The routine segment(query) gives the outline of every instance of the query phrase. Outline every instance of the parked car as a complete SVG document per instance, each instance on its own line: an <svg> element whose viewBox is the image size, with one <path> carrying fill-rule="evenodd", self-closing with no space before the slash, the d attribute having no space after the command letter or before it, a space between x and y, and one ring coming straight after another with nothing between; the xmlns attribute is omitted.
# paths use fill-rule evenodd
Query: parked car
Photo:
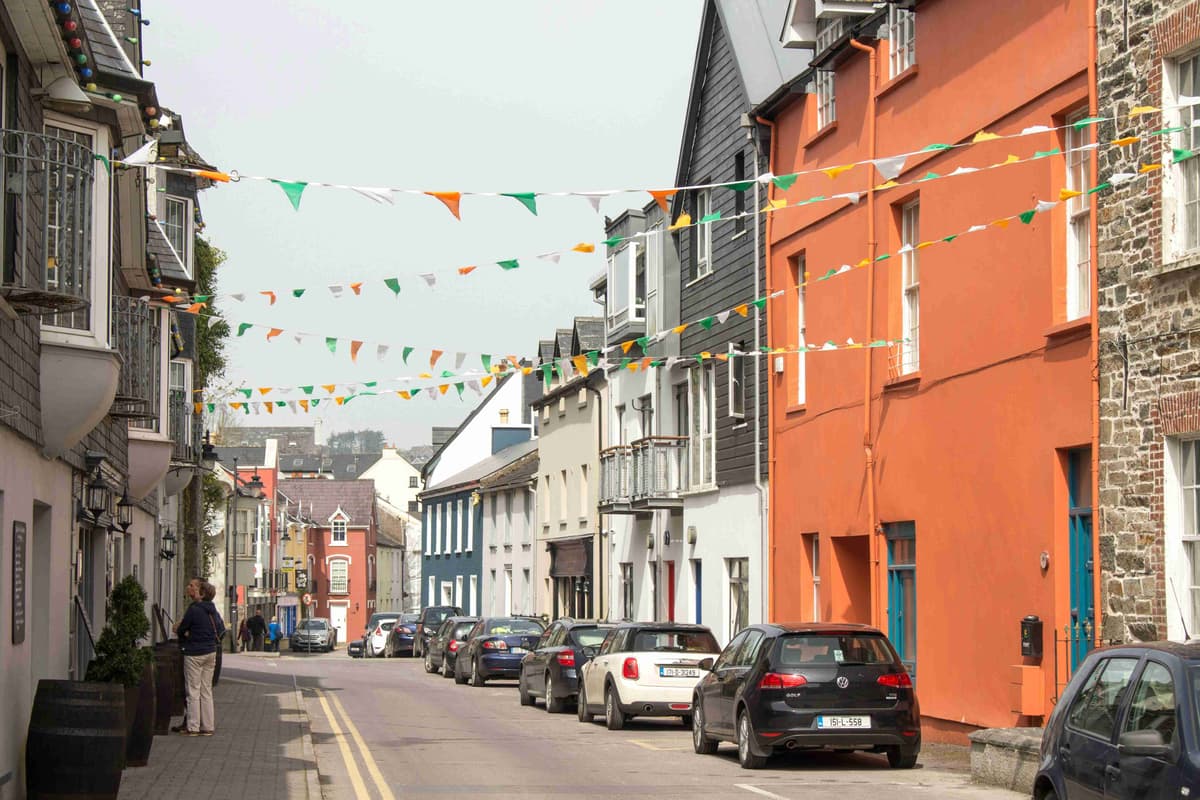
<svg viewBox="0 0 1200 800"><path fill-rule="evenodd" d="M518 682L519 698L522 705L533 705L537 697L544 698L546 712L557 713L563 711L566 704L577 699L579 669L596 655L607 634L614 626L611 624L565 618L553 622L539 640L534 651L525 655L521 662L521 670Z"/></svg>
<svg viewBox="0 0 1200 800"><path fill-rule="evenodd" d="M315 649L331 653L336 647L337 631L330 623L329 618L317 617L300 620L290 639L290 649L294 651L302 650L308 652Z"/></svg>
<svg viewBox="0 0 1200 800"><path fill-rule="evenodd" d="M468 634L480 618L468 616L452 616L445 619L427 647L424 662L425 671L429 673L440 671L445 678L453 678L455 661L458 650L465 642Z"/></svg>
<svg viewBox="0 0 1200 800"><path fill-rule="evenodd" d="M796 749L862 750L885 753L892 768L913 768L921 747L919 707L911 678L889 640L879 630L859 624L756 624L738 633L715 661L706 658L699 666L708 672L696 685L693 698L692 742L696 753L713 754L721 740L736 743L740 765L746 769L762 768L773 753Z"/></svg>
<svg viewBox="0 0 1200 800"><path fill-rule="evenodd" d="M414 642L419 614L400 614L386 641L384 651L384 657L397 657L403 653L413 656Z"/></svg>
<svg viewBox="0 0 1200 800"><path fill-rule="evenodd" d="M466 642L459 647L454 661L455 681L460 684L469 682L476 687L483 686L489 678L517 678L520 673L520 664L524 655L535 647L544 630L544 625L537 618L508 616L510 617L485 617L476 622L468 633Z"/></svg>
<svg viewBox="0 0 1200 800"><path fill-rule="evenodd" d="M1200 786L1200 643L1155 642L1109 647L1092 651L1075 672L1051 714L1043 736L1033 795L1037 800L1071 800L1100 797L1118 799L1187 797Z"/></svg>
<svg viewBox="0 0 1200 800"><path fill-rule="evenodd" d="M449 616L463 614L462 609L455 606L442 605L423 608L417 622L417 635L414 639L413 655L417 657L423 657L428 643L444 619Z"/></svg>
<svg viewBox="0 0 1200 800"><path fill-rule="evenodd" d="M347 644L347 655L353 658L361 658L364 654L364 640L360 638L348 641Z"/></svg>
<svg viewBox="0 0 1200 800"><path fill-rule="evenodd" d="M374 628L364 637L365 647L365 655L371 657L381 657L385 655L387 642L394 627L398 620L398 616L382 618L378 620Z"/></svg>
<svg viewBox="0 0 1200 800"><path fill-rule="evenodd" d="M714 659L720 654L720 647L709 629L700 625L659 622L634 622L620 624L609 631L597 655L582 668L577 707L580 722L590 722L595 714L603 713L608 729L619 731L632 716L680 716L685 725L691 725L693 691L704 671L700 665L703 659Z"/></svg>

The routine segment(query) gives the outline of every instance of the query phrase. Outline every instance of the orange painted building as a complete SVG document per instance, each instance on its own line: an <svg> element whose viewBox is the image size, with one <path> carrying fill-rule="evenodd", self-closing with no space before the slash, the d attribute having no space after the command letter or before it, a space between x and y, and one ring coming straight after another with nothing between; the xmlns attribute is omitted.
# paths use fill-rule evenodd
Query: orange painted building
<svg viewBox="0 0 1200 800"><path fill-rule="evenodd" d="M771 169L776 176L859 163L850 169L800 175L786 192L772 186L771 199L796 201L856 192L862 196L819 201L770 213L767 237L767 289L784 292L769 303L769 345L789 352L772 356L770 373L771 617L778 620L815 619L872 623L889 632L914 672L928 738L958 739L974 728L1025 724L1044 714L1095 634L1095 547L1091 529L1093 410L1093 198L1087 195L995 224L1059 198L1061 189L1094 185L1089 126L1069 126L1089 112L1089 32L1086 1L928 0L876 9L869 3L792 0L783 37L817 44L812 69L762 106L759 119L773 127ZM1041 658L1021 655L1021 620L1031 614L1043 621ZM848 341L907 340L897 345L801 354L798 349ZM974 141L977 133L1016 134L1034 126L1050 129L1015 138ZM904 153L903 163L860 163ZM961 167L982 170L946 178Z"/></svg>

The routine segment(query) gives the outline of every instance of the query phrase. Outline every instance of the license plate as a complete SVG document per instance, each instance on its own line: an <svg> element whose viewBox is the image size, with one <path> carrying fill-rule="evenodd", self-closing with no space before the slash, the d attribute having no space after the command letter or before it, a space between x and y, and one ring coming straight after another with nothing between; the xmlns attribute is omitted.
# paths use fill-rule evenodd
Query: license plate
<svg viewBox="0 0 1200 800"><path fill-rule="evenodd" d="M699 677L699 673L698 669L692 668L666 667L659 667L659 673L661 677Z"/></svg>
<svg viewBox="0 0 1200 800"><path fill-rule="evenodd" d="M870 716L818 716L817 721L817 727L821 729L869 729L871 726Z"/></svg>
<svg viewBox="0 0 1200 800"><path fill-rule="evenodd" d="M515 647L511 647L510 650L511 653L519 654L523 654L528 652L526 648L517 646Z"/></svg>

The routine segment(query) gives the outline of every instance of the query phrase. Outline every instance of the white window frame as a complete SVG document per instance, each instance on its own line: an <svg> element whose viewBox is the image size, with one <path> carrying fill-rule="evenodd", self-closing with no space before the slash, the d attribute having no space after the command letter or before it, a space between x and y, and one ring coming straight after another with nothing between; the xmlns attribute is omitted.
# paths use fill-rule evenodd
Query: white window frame
<svg viewBox="0 0 1200 800"><path fill-rule="evenodd" d="M713 270L712 247L712 222L700 224L700 220L712 213L712 194L711 189L701 189L696 191L696 226L694 230L697 237L695 279L698 280L712 274Z"/></svg>
<svg viewBox="0 0 1200 800"><path fill-rule="evenodd" d="M513 504L511 491L505 491L503 494L503 513L501 518L502 532L502 543L506 546L511 546L512 534L512 508ZM497 493L497 499L500 499L502 493Z"/></svg>
<svg viewBox="0 0 1200 800"><path fill-rule="evenodd" d="M730 342L727 346L727 412L729 417L738 420L746 420L746 355L739 353L736 343Z"/></svg>
<svg viewBox="0 0 1200 800"><path fill-rule="evenodd" d="M474 508L473 503L468 500L465 507L465 517L466 539L465 551L469 553L473 552L474 538Z"/></svg>
<svg viewBox="0 0 1200 800"><path fill-rule="evenodd" d="M443 553L449 556L452 552L452 536L450 520L450 507L453 500L447 499L438 504L438 512L441 516L440 520L443 538Z"/></svg>
<svg viewBox="0 0 1200 800"><path fill-rule="evenodd" d="M1090 252L1090 195L1083 194L1066 200L1067 223L1066 236L1066 320L1072 321L1090 314L1090 275L1091 271ZM1090 187L1091 125L1077 128L1070 124L1086 117L1088 111L1084 109L1067 119L1068 126L1065 133L1066 179L1065 183L1068 190L1086 192Z"/></svg>
<svg viewBox="0 0 1200 800"><path fill-rule="evenodd" d="M110 326L111 266L110 262L112 183L108 171L97 161L94 167L91 262L88 297L90 305L89 322L87 330L55 326L44 321L41 330L41 340L52 343L76 344L106 348L110 345ZM90 125L74 118L62 116L48 111L44 113L43 128L56 127L93 136L93 152L107 153L111 151L110 135L106 127Z"/></svg>
<svg viewBox="0 0 1200 800"><path fill-rule="evenodd" d="M331 520L330 546L348 546L348 521L343 517Z"/></svg>
<svg viewBox="0 0 1200 800"><path fill-rule="evenodd" d="M454 600L453 605L459 608L463 608L463 602L464 576L460 574L455 576L454 585Z"/></svg>
<svg viewBox="0 0 1200 800"><path fill-rule="evenodd" d="M428 600L427 605L437 605L437 599L436 595L437 591L437 587L436 576L429 576L427 581L428 585Z"/></svg>
<svg viewBox="0 0 1200 800"><path fill-rule="evenodd" d="M797 256L796 265L796 319L797 349L796 358L797 378L796 401L798 405L806 404L806 388L807 384L806 359L806 353L801 348L806 347L806 293L807 289L805 277L806 271L806 254L802 253Z"/></svg>
<svg viewBox="0 0 1200 800"><path fill-rule="evenodd" d="M814 76L814 93L816 98L817 124L817 131L823 130L836 121L836 99L835 74L832 70L816 69Z"/></svg>
<svg viewBox="0 0 1200 800"><path fill-rule="evenodd" d="M659 221L647 233L645 241L646 257L646 306L645 319L647 336L655 336L659 331L659 323L663 316L659 304L659 294L658 290L663 264L663 225Z"/></svg>
<svg viewBox="0 0 1200 800"><path fill-rule="evenodd" d="M189 278L194 277L193 264L193 251L192 240L194 205L190 198L174 195L160 194L157 213L158 221L164 235L171 247L175 251ZM182 251L172 242L167 211L171 203L177 203L182 207L183 221L181 232L183 243Z"/></svg>
<svg viewBox="0 0 1200 800"><path fill-rule="evenodd" d="M350 560L345 558L330 558L327 563L329 575L329 595L345 595L349 594L350 575ZM338 577L335 573L335 568L339 568L344 571L340 577L345 583L341 585L337 584Z"/></svg>
<svg viewBox="0 0 1200 800"><path fill-rule="evenodd" d="M1200 480L1196 474L1200 469L1194 462L1200 459L1200 439L1193 434L1183 437L1168 437L1164 449L1164 566L1167 579L1167 639L1183 640L1182 620L1186 620L1188 634L1194 635L1200 623L1200 566L1196 563L1200 558ZM1192 466L1192 477L1187 474L1188 465Z"/></svg>
<svg viewBox="0 0 1200 800"><path fill-rule="evenodd" d="M814 55L819 54L830 48L835 41L841 36L844 30L844 18L840 16L818 18L816 22L816 31Z"/></svg>
<svg viewBox="0 0 1200 800"><path fill-rule="evenodd" d="M749 558L743 557L731 557L725 559L728 597L726 621L728 634L726 638L730 639L752 622L750 607L752 601L750 591L750 567ZM746 621L745 625L738 627L738 611L744 611ZM740 601L735 611L735 598L740 596Z"/></svg>
<svg viewBox="0 0 1200 800"><path fill-rule="evenodd" d="M478 614L478 576L472 574L469 578L470 596L470 602L468 611L470 615L474 616Z"/></svg>
<svg viewBox="0 0 1200 800"><path fill-rule="evenodd" d="M695 489L709 488L715 485L715 455L716 451L715 432L715 374L710 361L689 371L688 391L689 399L689 472L690 488Z"/></svg>
<svg viewBox="0 0 1200 800"><path fill-rule="evenodd" d="M888 6L888 16L887 25L889 49L889 78L895 78L916 64L915 41L915 12L911 9L902 8L894 4Z"/></svg>
<svg viewBox="0 0 1200 800"><path fill-rule="evenodd" d="M1200 155L1175 164L1169 148L1164 148L1163 161L1163 260L1168 263L1200 250ZM1200 127L1194 124L1200 117L1200 105L1177 108L1180 95L1200 95L1200 51L1194 50L1176 57L1163 60L1163 121L1165 127L1179 127L1184 129L1172 135L1172 147L1190 150L1200 150ZM1191 66L1191 74L1184 78L1184 66Z"/></svg>
<svg viewBox="0 0 1200 800"><path fill-rule="evenodd" d="M812 594L813 606L811 619L814 621L820 621L820 587L821 583L820 572L820 537L818 533L812 534L811 553L813 596Z"/></svg>
<svg viewBox="0 0 1200 800"><path fill-rule="evenodd" d="M902 345L901 374L910 374L920 370L919 328L920 324L920 271L919 267L920 205L919 200L915 200L901 207L901 235L902 247L901 264L902 336L905 340Z"/></svg>
<svg viewBox="0 0 1200 800"><path fill-rule="evenodd" d="M463 549L464 528L462 514L463 502L460 497L453 504L454 524L455 548L456 552L461 553Z"/></svg>
<svg viewBox="0 0 1200 800"><path fill-rule="evenodd" d="M428 524L426 554L429 555L431 549L433 555L440 555L441 551L440 546L440 541L438 537L437 516L437 504L427 503L425 507Z"/></svg>
<svg viewBox="0 0 1200 800"><path fill-rule="evenodd" d="M589 517L589 472L587 464L581 464L580 467L579 491L578 495L580 504L579 511L579 516L581 519Z"/></svg>

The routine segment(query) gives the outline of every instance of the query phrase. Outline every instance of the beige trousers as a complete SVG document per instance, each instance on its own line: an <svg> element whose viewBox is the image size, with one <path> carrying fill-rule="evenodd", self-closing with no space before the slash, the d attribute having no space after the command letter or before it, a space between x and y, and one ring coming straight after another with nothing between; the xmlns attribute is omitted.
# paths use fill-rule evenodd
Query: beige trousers
<svg viewBox="0 0 1200 800"><path fill-rule="evenodd" d="M212 682L216 661L216 653L201 655L184 655L184 666L187 696L187 712L186 719L187 729L192 732L215 730L215 722L212 689Z"/></svg>

